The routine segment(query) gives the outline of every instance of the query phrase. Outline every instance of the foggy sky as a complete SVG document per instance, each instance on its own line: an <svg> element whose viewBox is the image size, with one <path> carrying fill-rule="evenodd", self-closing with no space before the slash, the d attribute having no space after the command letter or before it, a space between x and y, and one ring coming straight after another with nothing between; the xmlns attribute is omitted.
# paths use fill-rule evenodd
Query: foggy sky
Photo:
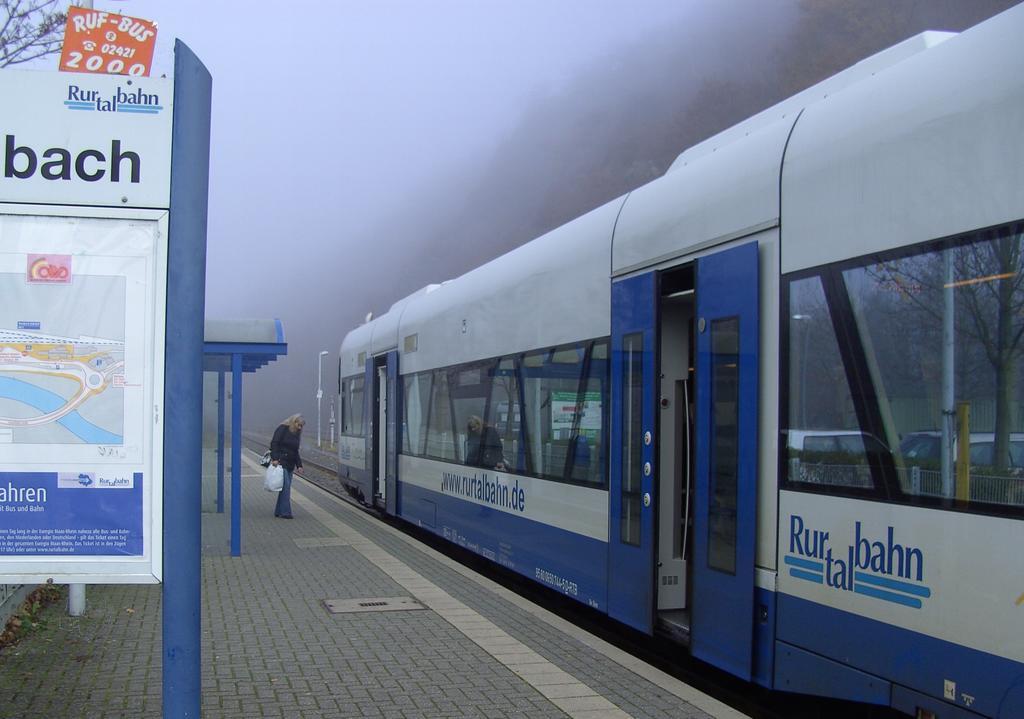
<svg viewBox="0 0 1024 719"><path fill-rule="evenodd" d="M279 317L283 322L290 354L244 379L245 422L252 428L270 427L294 411L304 412L314 433L318 351L330 351L323 364L323 430L327 431L328 402L336 392L337 351L345 332L423 285L455 277L542 232L657 176L685 145L654 151L643 142L691 142L741 119L711 106L703 123L666 134L664 128L683 124L683 108L715 79L746 93L797 32L800 0L300 0L275 5L208 0L95 0L95 7L158 21L159 29L154 75L172 72L173 38L186 42L213 76L213 94L206 317L219 319ZM747 105L721 104L749 114L795 90L763 76ZM590 157L621 156L612 178L597 178Z"/></svg>
<svg viewBox="0 0 1024 719"><path fill-rule="evenodd" d="M290 354L244 379L245 418L254 426L272 424L296 410L308 414L314 429L317 354L325 348L323 427L327 429L327 399L335 393L337 352L343 335L372 311L378 314L413 289L404 285L402 261L416 237L380 236L394 218L407 216L411 227L428 223L437 202L455 203L459 187L441 188L494 151L497 142L515 128L525 105L556 94L584 68L614 57L614 49L634 43L656 28L685 21L696 5L675 0L628 2L577 0L334 2L309 0L271 5L181 0L172 3L149 0L95 0L95 6L158 21L159 27L155 74L172 71L172 37L182 38L205 64L213 76L213 103L206 316L212 318L280 317L283 321ZM469 269L457 264L439 281Z"/></svg>

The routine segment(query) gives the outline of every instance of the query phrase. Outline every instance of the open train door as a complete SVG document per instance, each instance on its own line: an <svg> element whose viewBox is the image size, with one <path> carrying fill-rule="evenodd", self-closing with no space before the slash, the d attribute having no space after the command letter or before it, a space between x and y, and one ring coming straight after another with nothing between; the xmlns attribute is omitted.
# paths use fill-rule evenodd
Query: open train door
<svg viewBox="0 0 1024 719"><path fill-rule="evenodd" d="M654 582L654 513L657 506L654 496L654 398L656 357L655 336L657 285L655 273L651 272L612 283L612 358L611 373L612 407L610 493L608 612L614 618L645 633L651 633L653 628Z"/></svg>
<svg viewBox="0 0 1024 719"><path fill-rule="evenodd" d="M754 242L700 258L697 262L697 337L696 498L693 581L692 654L745 680L751 679L754 618L754 584L758 410L759 316L758 245Z"/></svg>
<svg viewBox="0 0 1024 719"><path fill-rule="evenodd" d="M374 380L372 385L374 389L373 448L373 504L384 509L388 514L394 516L397 508L397 489L398 413L399 409L398 394L398 351L390 351L374 358Z"/></svg>

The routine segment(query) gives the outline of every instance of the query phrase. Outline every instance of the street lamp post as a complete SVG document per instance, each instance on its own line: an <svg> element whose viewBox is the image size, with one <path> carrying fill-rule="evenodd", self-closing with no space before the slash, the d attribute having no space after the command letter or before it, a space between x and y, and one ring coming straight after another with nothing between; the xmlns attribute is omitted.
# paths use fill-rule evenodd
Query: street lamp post
<svg viewBox="0 0 1024 719"><path fill-rule="evenodd" d="M317 403L317 444L318 450L321 446L321 412L322 384L322 358L329 353L325 350L319 352L318 359L318 371L317 375L318 383L318 387L316 395Z"/></svg>

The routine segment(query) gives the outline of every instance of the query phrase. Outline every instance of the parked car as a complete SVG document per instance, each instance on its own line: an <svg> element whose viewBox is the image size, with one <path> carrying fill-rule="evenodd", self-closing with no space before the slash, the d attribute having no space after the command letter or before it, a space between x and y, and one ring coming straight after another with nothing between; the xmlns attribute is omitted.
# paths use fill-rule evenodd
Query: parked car
<svg viewBox="0 0 1024 719"><path fill-rule="evenodd" d="M868 458L869 454L888 453L889 449L884 443L872 435L855 430L789 430L787 434L790 480L813 484L840 485L856 487L872 487L872 481Z"/></svg>
<svg viewBox="0 0 1024 719"><path fill-rule="evenodd" d="M888 447L880 440L872 435L855 430L788 430L787 443L791 452L830 454L844 454L865 457L868 451L876 451L889 452Z"/></svg>
<svg viewBox="0 0 1024 719"><path fill-rule="evenodd" d="M903 438L900 445L900 451L905 461L916 464L933 462L937 464L940 462L941 449L941 433L937 431L912 432ZM970 433L970 465L975 466L995 466L993 455L995 440L995 433ZM1010 438L1008 468L1024 468L1024 433L1010 433ZM956 443L953 450L956 452Z"/></svg>

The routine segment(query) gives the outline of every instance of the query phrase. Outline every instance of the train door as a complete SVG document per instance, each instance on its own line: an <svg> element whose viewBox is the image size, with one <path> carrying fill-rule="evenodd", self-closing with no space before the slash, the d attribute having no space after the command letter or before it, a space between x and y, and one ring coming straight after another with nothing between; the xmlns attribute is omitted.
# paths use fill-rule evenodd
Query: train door
<svg viewBox="0 0 1024 719"><path fill-rule="evenodd" d="M754 584L758 408L759 318L758 246L754 242L700 258L696 264L696 406L694 550L692 599L691 646L693 655L745 679L751 679L754 618Z"/></svg>
<svg viewBox="0 0 1024 719"><path fill-rule="evenodd" d="M660 300L658 332L659 372L658 435L656 585L659 630L685 639L689 628L688 595L692 537L692 447L694 366L693 332L695 307L694 266L689 264L662 273L660 279Z"/></svg>
<svg viewBox="0 0 1024 719"><path fill-rule="evenodd" d="M392 351L374 358L374 381L373 385L375 402L373 449L373 504L385 509L387 513L394 515L396 511L397 457L398 439L397 434L399 423L397 419L399 405L397 388L398 370L398 351Z"/></svg>
<svg viewBox="0 0 1024 719"><path fill-rule="evenodd" d="M654 272L612 283L612 360L611 373L612 407L611 463L609 497L609 548L608 611L611 616L645 633L653 631L654 543L654 423L656 289L658 281Z"/></svg>

